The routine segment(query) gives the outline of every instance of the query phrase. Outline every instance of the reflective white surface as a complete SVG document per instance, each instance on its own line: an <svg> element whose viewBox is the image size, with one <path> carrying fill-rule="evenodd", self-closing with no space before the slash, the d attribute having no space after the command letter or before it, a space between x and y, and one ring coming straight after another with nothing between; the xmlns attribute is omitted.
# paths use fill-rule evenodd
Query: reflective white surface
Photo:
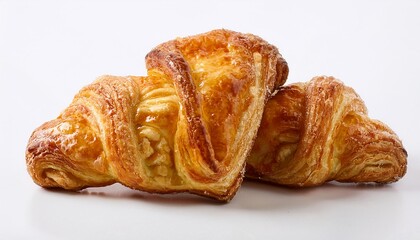
<svg viewBox="0 0 420 240"><path fill-rule="evenodd" d="M287 3L272 1L162 1L141 2L133 1L0 1L0 148L1 153L0 196L0 239L165 239L258 239L420 239L420 148L419 144L420 92L419 68L420 50L420 1L291 1ZM85 190L79 193L47 191L34 184L26 171L24 154L27 141L34 128L58 115L70 102L79 89L103 74L126 75L145 75L144 56L156 45L176 37L204 32L216 28L224 28L257 34L278 47L290 66L289 82L306 81L316 75L334 75L356 90L365 101L371 116L386 123L398 133L409 154L408 172L400 182L387 186L360 186L332 183L321 187L305 189L291 189L253 182L245 182L231 203L221 204L196 196L186 194L168 195L152 195L128 189L119 185Z"/></svg>

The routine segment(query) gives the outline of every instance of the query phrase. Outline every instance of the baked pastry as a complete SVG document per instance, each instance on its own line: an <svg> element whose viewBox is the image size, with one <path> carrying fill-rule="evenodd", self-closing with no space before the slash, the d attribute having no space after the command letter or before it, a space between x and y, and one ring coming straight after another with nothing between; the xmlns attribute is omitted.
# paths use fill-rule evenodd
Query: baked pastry
<svg viewBox="0 0 420 240"><path fill-rule="evenodd" d="M383 123L369 118L365 104L352 88L346 86L340 81L332 77L315 77L310 82L292 84L281 88L277 94L267 103L261 124L255 144L247 161L247 177L290 186L315 186L333 180L341 182L365 182L390 183L399 180L406 172L407 154L400 140L394 132Z"/></svg>
<svg viewBox="0 0 420 240"><path fill-rule="evenodd" d="M178 39L159 45L146 56L148 77L127 77L103 76L81 90L57 119L47 122L35 130L29 140L26 153L27 168L35 183L43 187L79 190L88 187L104 186L117 182L131 188L156 193L189 192L225 201L231 200L242 181L246 157L250 151L258 129L266 101L273 91L285 82L288 72L287 64L276 48L257 36L225 30L216 30L204 34Z"/></svg>

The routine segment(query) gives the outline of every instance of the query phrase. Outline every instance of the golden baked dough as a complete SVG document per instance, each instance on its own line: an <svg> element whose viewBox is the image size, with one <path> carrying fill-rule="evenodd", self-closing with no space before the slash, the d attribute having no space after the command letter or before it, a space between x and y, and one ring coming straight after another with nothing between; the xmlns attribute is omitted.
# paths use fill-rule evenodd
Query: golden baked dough
<svg viewBox="0 0 420 240"><path fill-rule="evenodd" d="M108 185L117 182L134 189L157 193L190 192L226 201L233 197L242 181L245 161L255 139L266 101L273 91L286 81L288 70L287 65L275 47L256 36L224 30L216 30L203 34L174 40L158 46L146 56L148 77L125 77L103 76L81 90L70 105L57 119L47 122L35 130L29 140L26 157L28 171L36 183L44 187L56 187L72 190L79 190L87 187Z"/></svg>
<svg viewBox="0 0 420 240"><path fill-rule="evenodd" d="M267 103L255 144L247 161L247 169L246 173L248 177L290 186L311 186L334 180L342 182L365 182L388 183L399 180L406 172L407 154L396 134L386 125L367 116L367 110L363 102L353 89L346 86L341 82L331 77L315 77L310 82L293 84L281 88L275 97L271 98Z"/></svg>

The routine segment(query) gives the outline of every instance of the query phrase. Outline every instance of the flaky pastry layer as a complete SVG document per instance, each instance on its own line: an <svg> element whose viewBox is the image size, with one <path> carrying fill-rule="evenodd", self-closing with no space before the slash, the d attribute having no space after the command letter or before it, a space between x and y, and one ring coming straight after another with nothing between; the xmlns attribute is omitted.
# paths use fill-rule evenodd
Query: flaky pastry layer
<svg viewBox="0 0 420 240"><path fill-rule="evenodd" d="M118 182L131 188L155 193L190 192L224 201L231 200L242 181L245 162L256 136L266 101L273 91L285 82L288 72L287 64L276 48L257 36L225 30L216 30L207 33L166 42L153 49L146 57L148 77L127 77L103 76L81 90L58 118L44 124L35 130L29 140L26 153L26 159L28 171L36 183L44 187L56 187L73 190L96 186L103 186Z"/></svg>
<svg viewBox="0 0 420 240"><path fill-rule="evenodd" d="M383 123L369 118L365 104L352 88L346 86L340 81L332 77L314 77L310 82L293 84L279 88L279 92L267 103L256 141L247 163L246 175L251 178L258 179L288 186L310 186L319 185L325 182L334 180L342 182L365 182L388 183L397 181L405 174L407 165L407 153L397 135L387 126Z"/></svg>

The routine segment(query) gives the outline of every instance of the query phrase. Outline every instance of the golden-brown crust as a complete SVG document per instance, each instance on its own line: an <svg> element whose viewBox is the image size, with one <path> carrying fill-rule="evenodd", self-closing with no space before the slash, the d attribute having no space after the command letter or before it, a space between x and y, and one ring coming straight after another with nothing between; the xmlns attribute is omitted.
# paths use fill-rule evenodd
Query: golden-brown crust
<svg viewBox="0 0 420 240"><path fill-rule="evenodd" d="M285 82L288 72L287 65L276 48L256 36L225 30L216 30L207 33L185 38L181 38L159 45L146 56L148 77L125 77L103 76L79 92L69 107L56 119L46 123L35 130L29 140L26 155L28 171L36 183L44 187L59 187L71 190L76 190L92 186L101 186L119 182L131 188L155 193L190 192L224 201L231 200L243 179L245 160L251 149L262 115L265 103L274 90Z"/></svg>
<svg viewBox="0 0 420 240"><path fill-rule="evenodd" d="M247 161L247 176L284 185L295 186L312 186L321 184L327 181L335 180L343 182L365 182L388 183L396 181L406 173L407 154L396 134L383 123L369 118L364 103L354 91L333 77L315 77L309 82L289 85L281 88L277 94L267 103L257 138L250 156Z"/></svg>

